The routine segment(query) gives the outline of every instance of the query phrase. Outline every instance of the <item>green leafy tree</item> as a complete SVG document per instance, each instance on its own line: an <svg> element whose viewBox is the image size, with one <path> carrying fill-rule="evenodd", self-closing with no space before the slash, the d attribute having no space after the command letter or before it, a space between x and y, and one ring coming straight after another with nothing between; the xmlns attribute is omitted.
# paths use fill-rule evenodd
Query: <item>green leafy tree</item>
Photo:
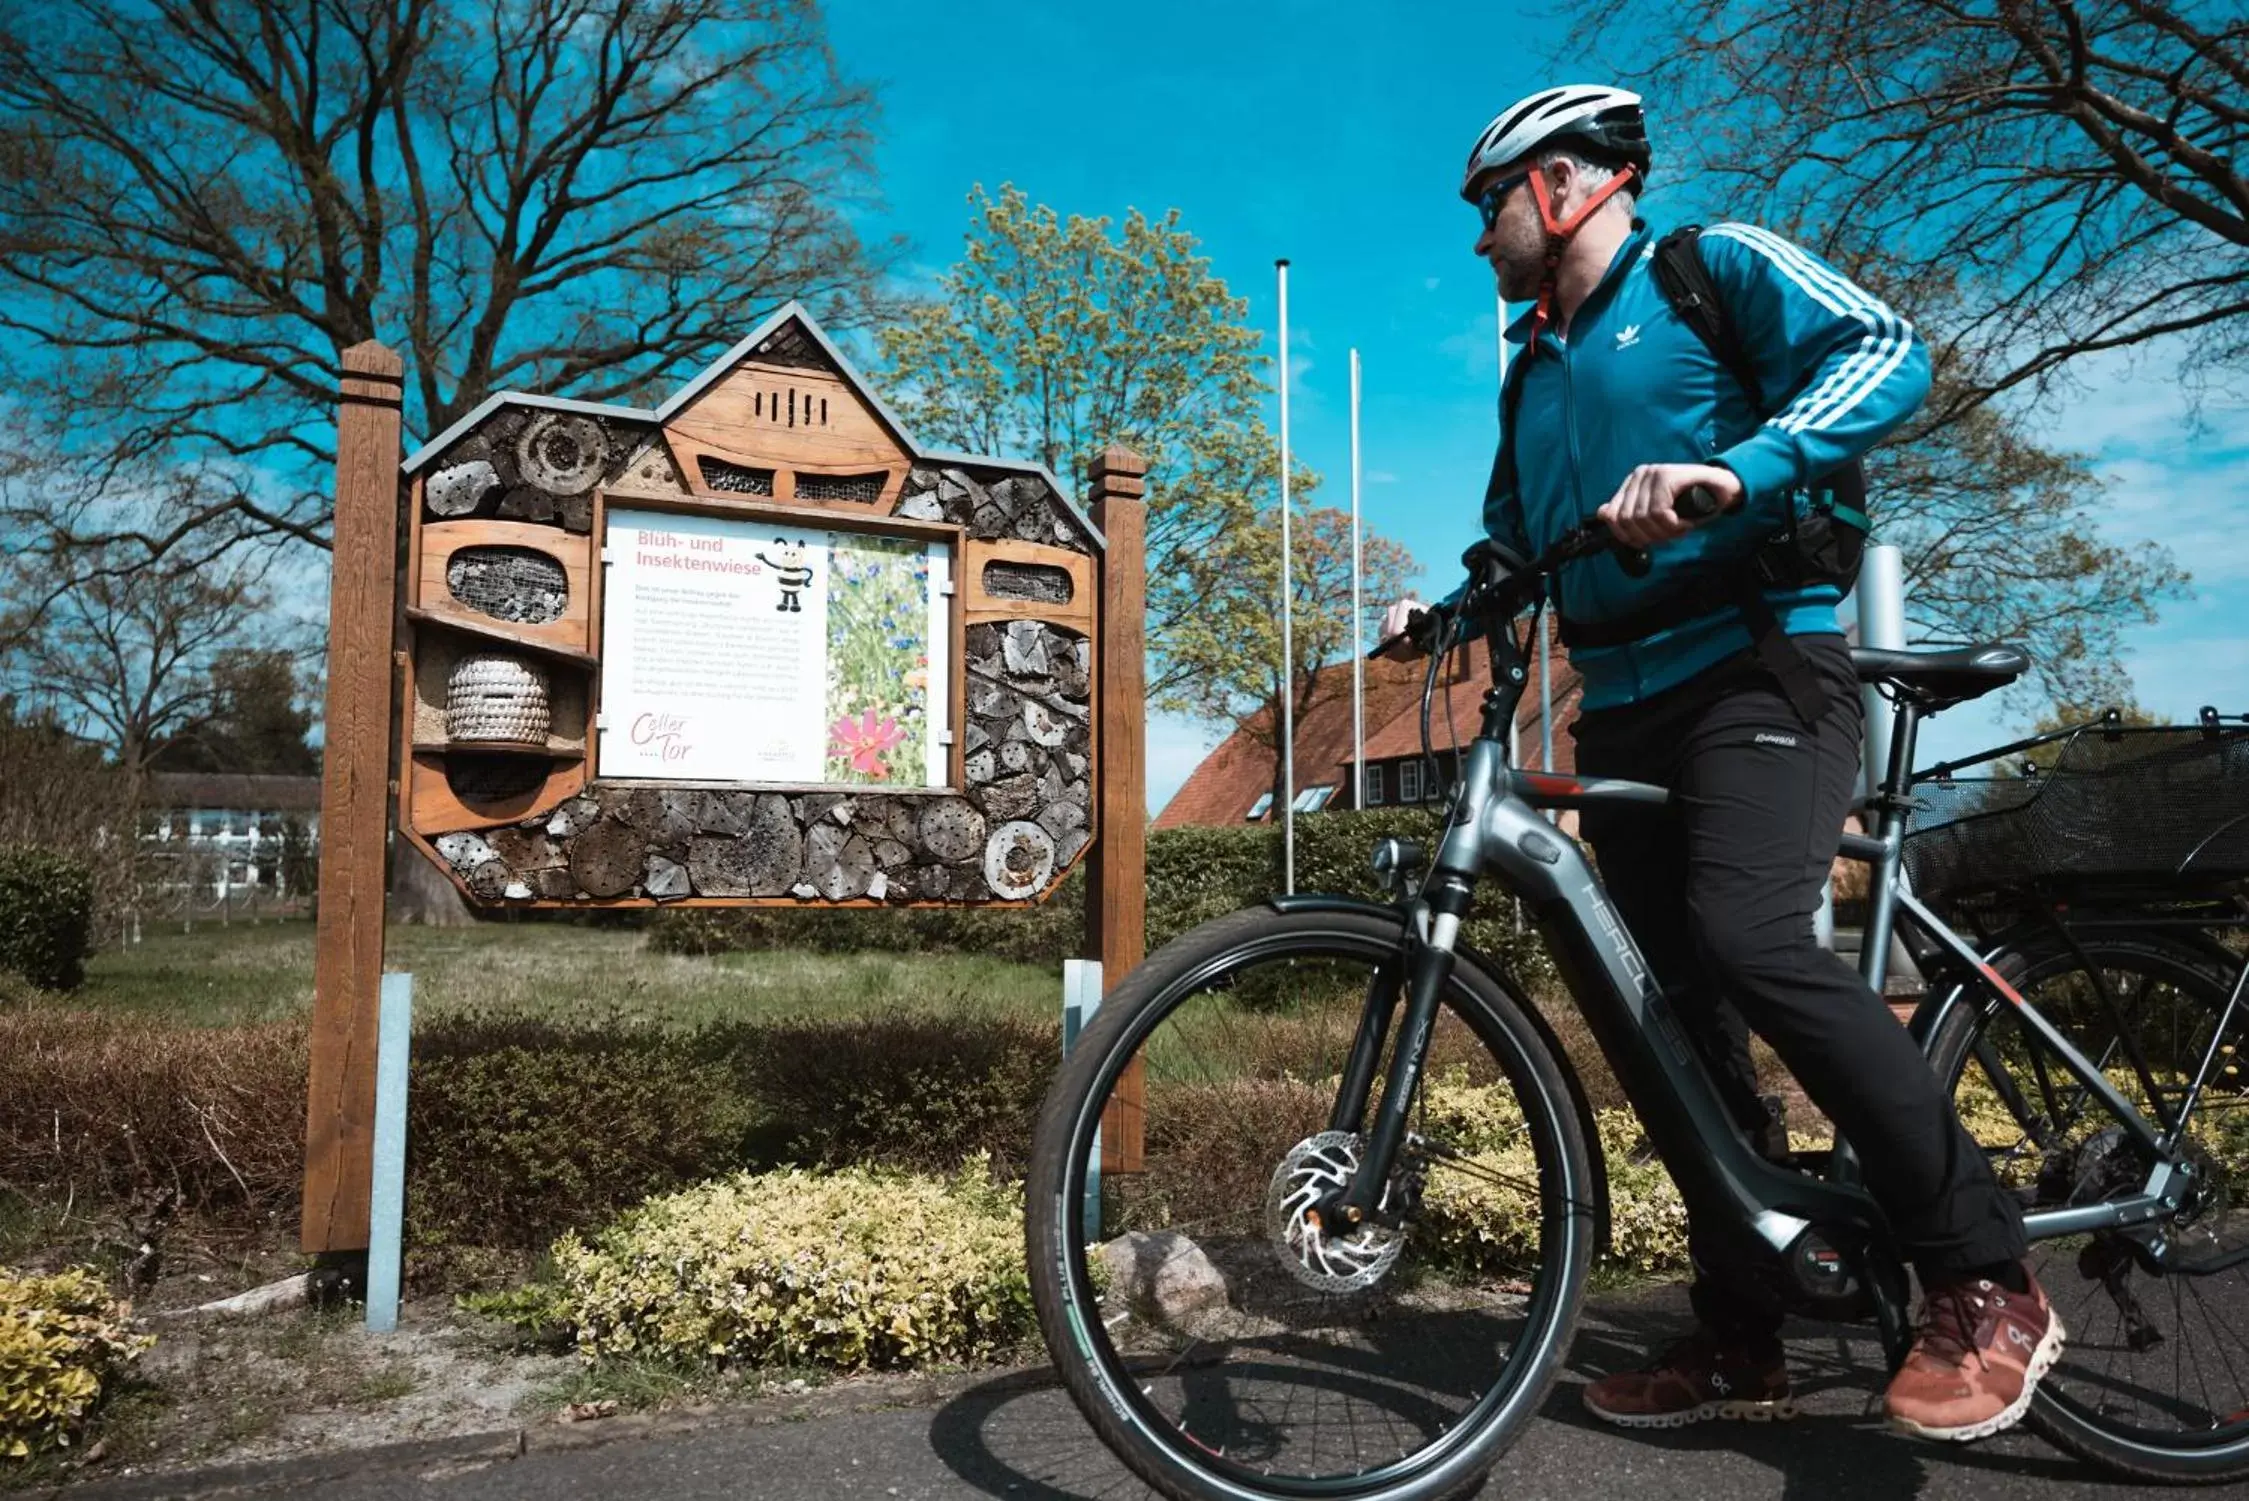
<svg viewBox="0 0 2249 1501"><path fill-rule="evenodd" d="M1349 694L1348 674L1322 670L1349 657L1353 644L1350 516L1335 508L1310 508L1292 517L1290 598L1294 673L1285 671L1282 641L1279 518L1274 506L1229 529L1216 547L1192 563L1206 607L1178 625L1172 650L1185 671L1167 704L1213 722L1233 724L1274 756L1273 790L1277 807L1283 790L1281 703L1285 692L1298 725L1318 705ZM1404 594L1416 564L1403 546L1362 530L1363 600L1369 615L1364 644L1371 649L1381 607Z"/></svg>
<svg viewBox="0 0 2249 1501"><path fill-rule="evenodd" d="M1185 702L1205 661L1181 653L1198 617L1227 606L1224 594L1256 587L1244 574L1216 574L1206 561L1228 547L1278 485L1278 452L1261 414L1269 388L1260 333L1246 324L1247 302L1231 294L1172 211L1158 220L1130 210L1119 227L1106 218L1060 217L1010 185L992 196L979 187L970 194L972 220L963 260L939 279L939 295L880 332L882 363L901 413L923 441L980 453L1036 458L1073 487L1101 448L1126 443L1148 458L1148 619L1151 697L1173 707ZM1262 596L1269 614L1278 591Z"/></svg>

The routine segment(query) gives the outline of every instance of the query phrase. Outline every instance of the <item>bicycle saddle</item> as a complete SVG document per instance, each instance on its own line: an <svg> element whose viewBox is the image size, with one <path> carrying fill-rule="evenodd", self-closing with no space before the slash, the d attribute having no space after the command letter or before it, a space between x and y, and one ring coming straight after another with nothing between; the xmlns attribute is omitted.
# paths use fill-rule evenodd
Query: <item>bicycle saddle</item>
<svg viewBox="0 0 2249 1501"><path fill-rule="evenodd" d="M2018 648L1996 644L1982 644L1937 651L1918 651L1853 648L1850 653L1860 682L1892 685L1912 693L1931 709L1961 703L2013 682L2031 666L2028 656Z"/></svg>

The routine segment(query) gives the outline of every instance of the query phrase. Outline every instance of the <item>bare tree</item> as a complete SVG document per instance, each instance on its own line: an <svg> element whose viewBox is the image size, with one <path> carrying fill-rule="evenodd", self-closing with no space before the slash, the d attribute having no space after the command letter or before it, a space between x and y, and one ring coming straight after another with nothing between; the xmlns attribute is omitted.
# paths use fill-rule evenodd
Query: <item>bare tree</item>
<svg viewBox="0 0 2249 1501"><path fill-rule="evenodd" d="M17 398L99 431L112 473L147 461L198 462L247 477L206 494L208 507L104 517L65 533L76 541L136 540L145 556L218 531L326 544L335 374L341 349L376 336L408 348L408 429L433 434L493 390L517 385L605 400L631 396L710 359L771 303L793 295L848 323L880 268L853 234L845 210L868 185L869 96L838 78L814 0L156 0L60 0L0 13L0 333L16 346Z"/></svg>
<svg viewBox="0 0 2249 1501"><path fill-rule="evenodd" d="M2249 352L2249 16L2238 0L1634 0L1573 6L1581 30L1572 47L1617 68L1619 38L1637 39L1623 69L1661 111L1662 178L1681 178L1725 210L1793 232L1838 260L1857 250L1879 252L1902 287L1935 282L1962 289L1961 320L1942 330L1963 356L1937 416L1952 418L2003 390L2048 379L2078 355L2170 338L2182 365L2206 372Z"/></svg>
<svg viewBox="0 0 2249 1501"><path fill-rule="evenodd" d="M86 578L52 604L35 624L13 635L13 644L0 661L0 674L19 704L84 744L106 748L136 794L153 758L168 741L192 734L221 706L223 679L212 671L234 651L270 640L269 600L257 565L244 559L218 568L159 562L136 567L109 567L99 557Z"/></svg>

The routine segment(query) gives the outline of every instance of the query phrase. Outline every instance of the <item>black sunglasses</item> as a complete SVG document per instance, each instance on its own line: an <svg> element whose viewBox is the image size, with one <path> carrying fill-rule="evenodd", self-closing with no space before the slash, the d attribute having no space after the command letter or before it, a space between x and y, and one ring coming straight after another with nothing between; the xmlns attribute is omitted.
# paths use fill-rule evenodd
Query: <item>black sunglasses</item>
<svg viewBox="0 0 2249 1501"><path fill-rule="evenodd" d="M1479 197L1476 205L1480 214L1484 230L1488 232L1494 227L1506 197L1512 190L1528 181L1530 173L1526 171L1506 178L1486 189Z"/></svg>

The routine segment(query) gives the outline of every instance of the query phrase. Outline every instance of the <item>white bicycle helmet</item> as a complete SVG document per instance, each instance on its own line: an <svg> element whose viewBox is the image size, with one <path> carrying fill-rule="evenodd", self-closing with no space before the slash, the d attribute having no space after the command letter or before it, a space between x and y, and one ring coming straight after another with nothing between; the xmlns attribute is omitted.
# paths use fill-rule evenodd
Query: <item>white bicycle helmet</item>
<svg viewBox="0 0 2249 1501"><path fill-rule="evenodd" d="M1480 134L1469 156L1461 187L1462 197L1474 202L1473 183L1491 171L1528 160L1539 150L1562 146L1582 148L1589 158L1615 167L1631 166L1644 184L1649 174L1650 156L1641 96L1623 89L1596 85L1550 87L1524 98L1497 115Z"/></svg>

